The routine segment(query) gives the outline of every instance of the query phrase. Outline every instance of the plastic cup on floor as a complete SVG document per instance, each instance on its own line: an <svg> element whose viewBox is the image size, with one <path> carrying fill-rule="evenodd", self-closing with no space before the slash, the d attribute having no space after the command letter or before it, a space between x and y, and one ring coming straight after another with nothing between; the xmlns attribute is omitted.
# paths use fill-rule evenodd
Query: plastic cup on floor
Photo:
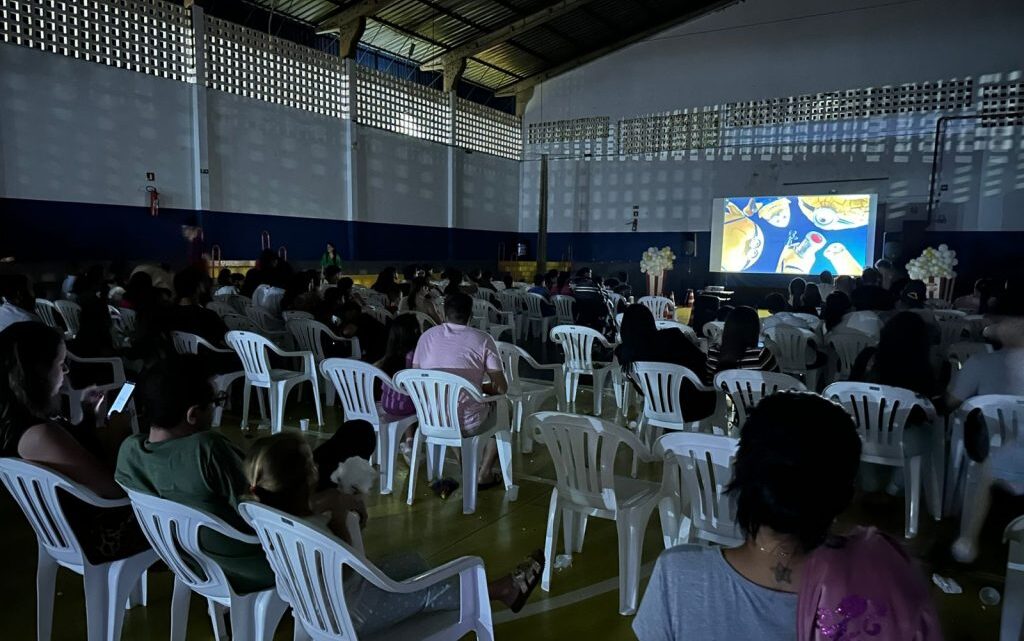
<svg viewBox="0 0 1024 641"><path fill-rule="evenodd" d="M300 419L300 427L302 431L308 431L310 422L308 418L302 418L304 419Z"/></svg>
<svg viewBox="0 0 1024 641"><path fill-rule="evenodd" d="M979 599L984 606L995 606L999 604L1001 600L1000 592L995 588L986 586L979 591Z"/></svg>

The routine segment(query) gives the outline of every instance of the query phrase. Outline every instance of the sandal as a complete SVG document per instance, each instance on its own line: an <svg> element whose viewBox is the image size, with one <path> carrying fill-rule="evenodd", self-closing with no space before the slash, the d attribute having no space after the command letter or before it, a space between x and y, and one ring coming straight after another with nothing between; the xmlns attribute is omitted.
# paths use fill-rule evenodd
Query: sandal
<svg viewBox="0 0 1024 641"><path fill-rule="evenodd" d="M518 589L519 594L511 605L510 610L514 613L521 612L532 592L541 581L545 560L541 549L536 549L516 569L511 576L514 586Z"/></svg>
<svg viewBox="0 0 1024 641"><path fill-rule="evenodd" d="M460 486L458 482L451 478L446 478L436 481L431 486L431 488L437 496L438 496L442 499L446 499L457 490Z"/></svg>
<svg viewBox="0 0 1024 641"><path fill-rule="evenodd" d="M496 472L491 475L490 479L484 482L478 482L478 491L488 490L503 485L503 476L499 473Z"/></svg>

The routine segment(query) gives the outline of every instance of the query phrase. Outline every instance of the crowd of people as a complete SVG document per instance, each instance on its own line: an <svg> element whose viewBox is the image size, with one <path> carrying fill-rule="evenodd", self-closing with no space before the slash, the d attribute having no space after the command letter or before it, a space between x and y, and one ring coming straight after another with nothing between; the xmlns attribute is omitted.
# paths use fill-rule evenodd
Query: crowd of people
<svg viewBox="0 0 1024 641"><path fill-rule="evenodd" d="M60 294L81 306L79 326L72 337L38 318L30 279L14 273L0 277L0 363L8 374L0 384L0 456L22 458L58 471L104 498L123 497L122 485L209 512L242 531L249 530L236 509L243 500L258 500L350 541L345 515L355 511L366 524L366 508L359 496L340 492L327 481L339 463L355 456L369 459L377 445L372 426L362 421L348 421L315 450L291 432L257 440L244 452L222 433L209 429L214 407L225 402L208 383L211 374L241 369L234 354L175 355L169 332L188 332L223 348L227 326L207 305L214 297L246 296L277 319L286 311L306 312L342 337L359 339L363 358L391 376L407 368L437 369L461 375L485 394L502 394L509 388L494 338L472 327L474 293L513 287L512 277L480 270L435 272L424 266L382 270L368 291L342 275L339 255L330 244L317 270L295 270L275 253L266 251L244 276L223 269L214 280L205 266L190 266L171 276L164 266L143 265L130 272L95 267L63 281ZM742 427L730 491L746 542L734 549L680 547L660 555L633 626L639 639L832 638L826 629L864 630L880 624L902 640L942 637L924 579L898 543L871 527L839 532L833 524L852 502L859 473L861 444L852 419L841 407L813 393L778 393L763 400ZM704 349L677 329L660 329L648 306L626 303L631 293L624 279L601 279L588 269L538 274L527 293L543 298L543 314L554 315L553 295L573 296L578 323L619 333L614 355L626 373L637 362L675 363L696 374L680 391L686 422L712 414L717 393L705 389L719 372L735 369L780 371L770 332L786 325L820 336L839 329L860 332L872 339L853 366L849 379L900 387L929 398L944 413L981 394L1024 394L1024 293L1021 280L984 280L954 305L992 320L986 336L999 349L970 359L956 372L937 356L940 334L924 283L903 278L885 261L856 278L823 273L816 283L799 278L764 300L765 320L754 307L721 305L716 297L698 297L689 322L699 337L706 322L724 322L721 340ZM419 613L459 608L458 581L408 595L389 594L364 581L345 581L347 608L360 634L374 634ZM149 546L129 508L92 508L68 496L62 505L91 562L123 558ZM121 358L139 384L137 408L144 430L132 435L126 415L106 412L108 397L86 392L80 422L71 424L61 396L68 375L78 388L107 382L108 371L67 360L67 354ZM271 587L275 579L261 548L204 531L200 543L240 594ZM488 586L490 597L518 612L537 585L546 561L538 550ZM990 462L991 479L1021 483L1024 455L1016 446L990 453L983 422L965 434L969 457ZM494 420L489 405L463 398L458 405L463 435L479 434ZM411 554L380 560L379 567L396 580L412 577L428 569L423 557ZM411 398L385 385L377 393L383 409L395 418L416 414ZM484 450L476 480L481 490L501 484L493 440ZM976 555L983 511L952 549L957 560L969 561ZM130 341L118 340L109 308L132 310L138 320ZM383 323L372 308L425 313L434 326L425 330L414 315L399 315ZM823 345L813 343L806 360L809 368L834 367ZM409 458L413 432L403 434L400 450ZM609 306L609 291L623 302Z"/></svg>

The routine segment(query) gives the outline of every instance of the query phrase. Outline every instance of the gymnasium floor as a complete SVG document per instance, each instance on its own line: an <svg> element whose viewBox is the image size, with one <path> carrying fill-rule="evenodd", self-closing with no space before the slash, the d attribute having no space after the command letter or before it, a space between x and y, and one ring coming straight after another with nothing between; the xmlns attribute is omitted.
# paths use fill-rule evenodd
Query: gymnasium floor
<svg viewBox="0 0 1024 641"><path fill-rule="evenodd" d="M532 455L515 454L515 474L519 489L517 501L510 502L501 488L480 493L476 515L461 514L461 490L444 500L435 497L425 482L419 482L414 505L405 504L408 472L403 462L399 462L393 496L371 495L368 501L370 519L363 536L371 559L397 552L417 551L434 566L465 554L483 557L491 577L506 573L531 550L543 547L549 498L554 474L545 447L538 443ZM572 567L554 573L550 594L538 588L523 611L516 616L495 603L496 638L540 641L579 638L631 640L630 618L617 615L617 535L613 523L591 518L582 554L574 555ZM947 554L957 523L951 519L937 524L923 514L919 534L908 546L929 577L932 572L954 577L964 587L963 595L945 595L933 587L947 641L997 639L1000 607L985 608L976 597L980 588L991 585L1002 591L1007 549L1000 541L1001 527L1013 514L997 514L984 536L982 557L973 566L956 566ZM0 547L4 571L0 574L0 594L5 595L0 638L21 641L35 638L34 580L36 549L33 532L7 493L0 491ZM172 577L167 570L150 573L148 607L131 609L126 615L123 640L166 640L169 634L169 608ZM68 571L59 572L53 631L53 641L76 641L86 638L82 579ZM873 524L901 536L903 527L903 498L877 493L859 495L843 522ZM213 638L204 603L193 596L187 639L202 640ZM647 530L643 558L645 580L661 548L660 525L655 511ZM251 441L237 426L237 416L227 413L222 430L245 449ZM286 426L296 428L299 418L316 416L311 406L292 402ZM286 616L274 639L291 639L291 619ZM336 426L340 418L337 408L326 410L327 425ZM592 407L590 395L584 391L577 405L582 412ZM532 351L550 360L556 352L537 346ZM450 460L446 469L447 476L459 477L458 466ZM656 478L656 466L641 470L644 477ZM628 458L620 455L621 473L628 471ZM608 419L615 410L609 397L605 405ZM310 436L313 446L320 439Z"/></svg>

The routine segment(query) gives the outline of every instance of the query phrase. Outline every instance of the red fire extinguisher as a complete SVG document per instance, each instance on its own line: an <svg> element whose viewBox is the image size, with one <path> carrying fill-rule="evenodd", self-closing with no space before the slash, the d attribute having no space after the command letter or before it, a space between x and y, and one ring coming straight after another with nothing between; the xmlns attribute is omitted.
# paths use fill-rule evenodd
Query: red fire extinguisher
<svg viewBox="0 0 1024 641"><path fill-rule="evenodd" d="M159 191L153 186L147 186L146 189L148 196L149 208L151 217L156 217L159 213Z"/></svg>

